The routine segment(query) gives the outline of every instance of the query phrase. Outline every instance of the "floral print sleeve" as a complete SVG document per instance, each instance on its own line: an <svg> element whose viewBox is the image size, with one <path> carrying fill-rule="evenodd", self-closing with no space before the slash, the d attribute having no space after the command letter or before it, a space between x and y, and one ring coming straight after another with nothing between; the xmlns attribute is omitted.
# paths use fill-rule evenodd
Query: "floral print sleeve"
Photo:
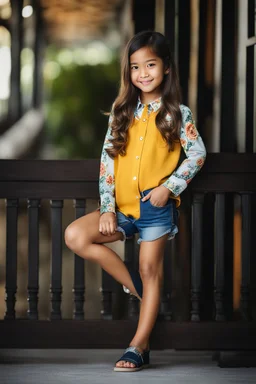
<svg viewBox="0 0 256 384"><path fill-rule="evenodd" d="M99 182L100 204L100 213L110 212L115 213L115 189L114 166L114 160L110 157L106 151L106 149L112 146L111 142L108 140L112 137L111 134L111 123L113 118L113 114L110 114L107 132L105 138L101 155L100 170Z"/></svg>
<svg viewBox="0 0 256 384"><path fill-rule="evenodd" d="M192 179L202 167L205 161L206 155L206 150L204 144L200 135L196 128L191 111L187 106L181 104L182 120L182 124L180 134L180 142L187 157L165 182L163 185L169 189L175 197L176 196L180 195L186 188L189 183Z"/></svg>

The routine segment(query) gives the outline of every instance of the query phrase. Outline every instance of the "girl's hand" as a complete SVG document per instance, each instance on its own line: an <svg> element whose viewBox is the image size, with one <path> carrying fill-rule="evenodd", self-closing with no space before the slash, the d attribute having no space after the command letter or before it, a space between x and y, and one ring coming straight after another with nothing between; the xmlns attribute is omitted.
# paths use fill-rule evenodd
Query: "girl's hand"
<svg viewBox="0 0 256 384"><path fill-rule="evenodd" d="M99 224L99 232L100 232L104 235L110 236L114 234L116 230L117 226L117 222L115 214L111 212L105 212L107 213L103 213L100 217Z"/></svg>
<svg viewBox="0 0 256 384"><path fill-rule="evenodd" d="M166 187L162 186L158 186L152 190L144 197L143 197L141 201L143 202L148 200L149 198L151 203L151 204L158 207L162 207L165 206L170 196L170 192L171 193Z"/></svg>

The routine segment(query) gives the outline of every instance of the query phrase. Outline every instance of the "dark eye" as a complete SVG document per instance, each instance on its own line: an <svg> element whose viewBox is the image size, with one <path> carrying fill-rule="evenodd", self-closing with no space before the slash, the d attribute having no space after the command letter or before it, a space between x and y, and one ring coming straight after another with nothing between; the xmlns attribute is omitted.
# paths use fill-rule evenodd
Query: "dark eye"
<svg viewBox="0 0 256 384"><path fill-rule="evenodd" d="M151 67L155 66L155 63L149 63L148 66Z"/></svg>
<svg viewBox="0 0 256 384"><path fill-rule="evenodd" d="M138 66L134 65L132 67L131 65L131 70L135 70L138 69Z"/></svg>

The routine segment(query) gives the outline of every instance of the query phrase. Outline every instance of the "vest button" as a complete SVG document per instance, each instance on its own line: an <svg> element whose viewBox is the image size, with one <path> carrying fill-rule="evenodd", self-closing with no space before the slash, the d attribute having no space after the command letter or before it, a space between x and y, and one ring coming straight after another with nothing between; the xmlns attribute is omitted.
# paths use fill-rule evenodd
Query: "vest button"
<svg viewBox="0 0 256 384"><path fill-rule="evenodd" d="M136 180L138 178L135 176L134 175L133 180Z"/></svg>
<svg viewBox="0 0 256 384"><path fill-rule="evenodd" d="M140 140L143 140L143 137L140 137Z"/></svg>

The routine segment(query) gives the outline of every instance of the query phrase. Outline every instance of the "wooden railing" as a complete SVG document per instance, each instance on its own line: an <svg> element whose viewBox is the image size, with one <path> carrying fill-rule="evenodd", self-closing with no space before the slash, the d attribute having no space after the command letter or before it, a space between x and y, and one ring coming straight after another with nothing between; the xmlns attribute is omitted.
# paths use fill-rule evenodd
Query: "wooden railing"
<svg viewBox="0 0 256 384"><path fill-rule="evenodd" d="M255 258L251 257L256 245L252 240L251 221L255 214L256 170L256 154L222 154L209 154L205 165L183 194L178 235L166 248L165 267L165 280L159 317L152 335L152 348L198 349L223 350L255 350L256 340L255 306L256 300L256 271ZM99 160L56 161L46 160L0 160L0 198L6 199L6 222L7 230L6 253L6 311L4 319L0 321L0 347L48 348L52 347L71 348L100 347L123 348L129 341L136 327L136 319L139 311L137 299L119 292L117 296L117 305L126 306L121 317L113 319L112 295L117 286L107 274L103 272L102 289L102 320L84 320L84 260L75 255L74 274L74 318L62 320L61 308L62 294L62 212L64 199L73 199L77 219L85 214L86 199L98 199L98 180ZM38 316L39 270L39 216L41 199L49 199L51 208L51 311L48 320L40 320ZM15 319L15 306L17 287L17 226L19 199L26 199L29 223L28 234L28 285L27 294L28 304L27 319ZM242 239L241 258L241 285L240 308L234 317L233 302L233 248L234 196L239 200L238 211L242 221L241 233L234 233ZM125 263L137 265L138 260L138 248L134 240L128 240L125 246Z"/></svg>

